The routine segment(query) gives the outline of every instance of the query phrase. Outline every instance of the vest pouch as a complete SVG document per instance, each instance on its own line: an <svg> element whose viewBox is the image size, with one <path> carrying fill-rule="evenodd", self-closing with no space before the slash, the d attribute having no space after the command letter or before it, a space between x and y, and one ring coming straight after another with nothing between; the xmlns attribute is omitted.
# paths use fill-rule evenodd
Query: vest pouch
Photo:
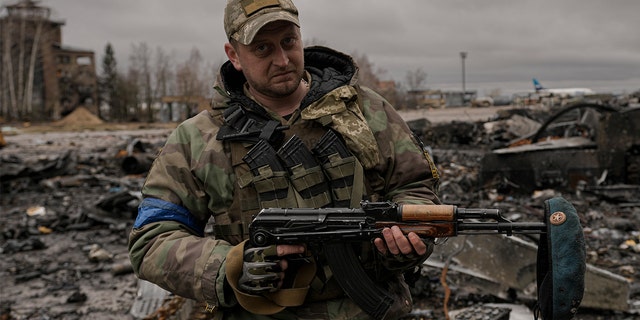
<svg viewBox="0 0 640 320"><path fill-rule="evenodd" d="M325 207L331 204L332 200L324 174L320 166L309 169L304 168L301 164L299 166L292 168L292 174L290 178L293 186L302 199L302 203L298 204L302 207L320 208Z"/></svg>
<svg viewBox="0 0 640 320"><path fill-rule="evenodd" d="M288 179L288 174L285 168L280 162L276 153L272 146L265 140L261 140L255 144L243 158L243 161L248 165L253 176L251 183L257 191L259 200L262 208L285 207L291 207L295 202L295 195L291 195Z"/></svg>
<svg viewBox="0 0 640 320"><path fill-rule="evenodd" d="M348 207L351 201L353 189L354 176L356 165L356 158L353 156L346 158L341 158L338 154L334 154L328 157L328 162L323 165L324 170L327 174L329 178L333 197L336 207Z"/></svg>
<svg viewBox="0 0 640 320"><path fill-rule="evenodd" d="M291 184L297 192L299 199L298 205L301 207L308 207L319 208L324 207L332 203L329 187L323 171L313 155L299 137L294 135L278 150L278 154L289 171Z"/></svg>
<svg viewBox="0 0 640 320"><path fill-rule="evenodd" d="M295 196L291 200L287 200L291 193L289 189L289 184L287 176L287 172L280 171L274 172L269 166L260 167L261 174L253 178L252 183L258 194L259 200L262 208L285 208L292 207L295 203Z"/></svg>
<svg viewBox="0 0 640 320"><path fill-rule="evenodd" d="M335 207L345 207L356 208L360 206L360 202L364 194L364 175L362 165L347 147L344 141L333 130L329 130L321 138L312 151L320 161L326 175L328 176L330 188L332 192L333 203Z"/></svg>

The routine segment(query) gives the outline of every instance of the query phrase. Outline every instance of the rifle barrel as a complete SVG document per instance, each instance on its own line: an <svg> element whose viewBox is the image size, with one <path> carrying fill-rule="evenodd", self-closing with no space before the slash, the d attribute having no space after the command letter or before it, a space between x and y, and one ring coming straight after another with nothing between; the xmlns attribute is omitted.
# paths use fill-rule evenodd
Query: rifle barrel
<svg viewBox="0 0 640 320"><path fill-rule="evenodd" d="M458 222L458 234L505 234L509 235L516 234L538 234L546 232L546 224L543 222Z"/></svg>

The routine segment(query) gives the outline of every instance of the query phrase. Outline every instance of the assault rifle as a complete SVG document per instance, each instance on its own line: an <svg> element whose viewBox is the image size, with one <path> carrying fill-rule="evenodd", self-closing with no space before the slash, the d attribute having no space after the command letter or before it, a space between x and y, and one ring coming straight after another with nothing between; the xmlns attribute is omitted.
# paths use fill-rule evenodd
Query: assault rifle
<svg viewBox="0 0 640 320"><path fill-rule="evenodd" d="M382 288L378 286L366 274L352 248L350 243L370 240L381 236L383 228L396 225L405 233L414 232L422 238L441 238L469 234L473 235L482 234L539 234L547 232L547 225L543 222L511 222L502 215L499 209L477 208L461 208L451 205L425 205L399 204L391 202L373 202L363 201L360 208L291 208L287 209L269 208L261 210L254 218L249 227L249 240L255 246L264 246L276 244L306 244L310 247L322 248L326 252L325 257L337 281L348 296L365 311L377 319L382 319L393 303L393 298Z"/></svg>

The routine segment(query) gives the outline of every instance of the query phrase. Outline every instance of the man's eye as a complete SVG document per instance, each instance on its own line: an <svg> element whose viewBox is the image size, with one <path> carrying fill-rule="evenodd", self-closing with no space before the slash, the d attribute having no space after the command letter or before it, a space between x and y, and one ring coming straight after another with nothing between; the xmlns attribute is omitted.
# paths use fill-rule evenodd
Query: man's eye
<svg viewBox="0 0 640 320"><path fill-rule="evenodd" d="M255 47L254 50L257 54L262 55L267 53L269 49L267 45L259 45Z"/></svg>
<svg viewBox="0 0 640 320"><path fill-rule="evenodd" d="M296 39L292 37L290 38L285 38L282 42L284 46L293 46L295 43Z"/></svg>

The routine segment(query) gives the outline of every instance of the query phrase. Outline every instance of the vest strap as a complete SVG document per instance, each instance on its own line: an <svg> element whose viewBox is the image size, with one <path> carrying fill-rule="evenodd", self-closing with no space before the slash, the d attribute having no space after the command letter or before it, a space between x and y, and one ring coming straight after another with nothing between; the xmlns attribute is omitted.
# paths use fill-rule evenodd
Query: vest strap
<svg viewBox="0 0 640 320"><path fill-rule="evenodd" d="M238 236L242 236L244 228L242 223L240 222L233 222L235 223L227 224L215 224L214 227L214 232L217 237Z"/></svg>

